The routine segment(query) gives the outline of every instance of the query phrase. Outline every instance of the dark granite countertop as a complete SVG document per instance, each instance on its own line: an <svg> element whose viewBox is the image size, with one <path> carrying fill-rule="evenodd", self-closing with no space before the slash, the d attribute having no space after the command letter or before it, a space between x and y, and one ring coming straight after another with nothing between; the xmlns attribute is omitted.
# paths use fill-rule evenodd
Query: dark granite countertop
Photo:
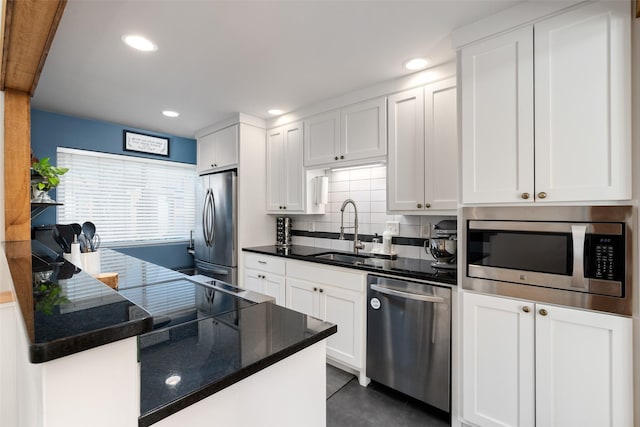
<svg viewBox="0 0 640 427"><path fill-rule="evenodd" d="M59 260L47 268L32 261L32 241L4 242L3 243L19 307L23 318L29 344L29 358L32 363L42 363L126 338L133 337L152 330L152 317L146 311L98 280L78 269L69 262Z"/></svg>
<svg viewBox="0 0 640 427"><path fill-rule="evenodd" d="M151 425L283 359L336 333L336 326L271 303L261 303L172 327L159 330L140 336L141 390L141 415L138 426L144 427Z"/></svg>
<svg viewBox="0 0 640 427"><path fill-rule="evenodd" d="M243 248L244 252L250 252L324 264L361 270L374 273L380 273L409 278L424 280L451 285L457 285L456 271L448 272L438 272L431 267L432 261L399 257L394 260L375 258L363 258L361 263L355 264L335 261L316 257L316 255L329 252L352 255L352 252L296 245L292 245L287 247L267 246Z"/></svg>

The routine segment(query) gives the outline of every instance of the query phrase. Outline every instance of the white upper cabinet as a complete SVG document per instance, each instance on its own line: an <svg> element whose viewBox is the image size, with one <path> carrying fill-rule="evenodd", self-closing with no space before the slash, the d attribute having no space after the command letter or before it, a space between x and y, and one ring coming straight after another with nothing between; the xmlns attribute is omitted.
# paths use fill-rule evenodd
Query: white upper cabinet
<svg viewBox="0 0 640 427"><path fill-rule="evenodd" d="M305 120L304 150L304 166L308 167L323 166L337 166L344 163L353 164L366 159L384 158L386 154L386 98L382 97L352 105L338 110L334 110L311 117Z"/></svg>
<svg viewBox="0 0 640 427"><path fill-rule="evenodd" d="M413 89L389 96L389 127L388 194L388 211L402 211L423 212L447 210L455 210L457 206L458 171L457 162L457 101L455 79L448 79L424 87Z"/></svg>
<svg viewBox="0 0 640 427"><path fill-rule="evenodd" d="M209 170L234 166L238 164L238 125L234 125L204 136L197 139L197 170L199 173Z"/></svg>
<svg viewBox="0 0 640 427"><path fill-rule="evenodd" d="M304 213L315 214L324 212L324 205L314 204L312 198L314 196L313 177L321 173L316 171L305 171L303 164L303 126L301 121L272 129L267 132L267 170L266 195L267 203L266 210L270 213L280 213L284 211L299 214Z"/></svg>
<svg viewBox="0 0 640 427"><path fill-rule="evenodd" d="M461 50L462 116L462 203L512 203L626 200L631 198L630 22L629 7L625 2L596 2L580 7L508 33L470 45Z"/></svg>
<svg viewBox="0 0 640 427"><path fill-rule="evenodd" d="M306 130L304 137L304 166L312 166L331 163L339 159L340 143L340 111L336 110L314 116L304 121L304 126Z"/></svg>
<svg viewBox="0 0 640 427"><path fill-rule="evenodd" d="M352 160L376 157L381 157L386 155L386 98L379 98L353 105L342 109L341 112L341 133L340 160Z"/></svg>
<svg viewBox="0 0 640 427"><path fill-rule="evenodd" d="M305 176L303 167L302 148L302 123L298 122L270 130L267 134L267 211L280 211L284 210L296 212L304 212Z"/></svg>
<svg viewBox="0 0 640 427"><path fill-rule="evenodd" d="M533 198L534 189L533 124L533 28L529 26L482 42L463 49L461 54L462 116L462 203L497 202L525 202Z"/></svg>
<svg viewBox="0 0 640 427"><path fill-rule="evenodd" d="M631 198L630 36L629 27L629 5L625 2L602 2L589 5L557 16L535 25L535 131L536 197L545 192L547 201L618 200Z"/></svg>

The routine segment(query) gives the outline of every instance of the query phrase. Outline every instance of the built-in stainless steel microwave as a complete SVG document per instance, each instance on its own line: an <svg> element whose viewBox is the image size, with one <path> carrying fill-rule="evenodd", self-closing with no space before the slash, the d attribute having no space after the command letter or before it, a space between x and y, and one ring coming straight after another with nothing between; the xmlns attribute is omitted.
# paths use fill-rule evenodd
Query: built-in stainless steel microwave
<svg viewBox="0 0 640 427"><path fill-rule="evenodd" d="M632 269L632 220L633 208L628 206L557 207L537 207L467 208L463 209L465 247L463 251L465 275L463 282L464 288L488 293L532 299L545 302L606 311L627 315L631 315Z"/></svg>

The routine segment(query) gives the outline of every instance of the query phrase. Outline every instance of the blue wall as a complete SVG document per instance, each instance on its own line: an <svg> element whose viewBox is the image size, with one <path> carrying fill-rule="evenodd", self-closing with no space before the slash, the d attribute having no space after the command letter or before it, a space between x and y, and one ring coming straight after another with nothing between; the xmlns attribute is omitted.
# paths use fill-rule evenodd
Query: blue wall
<svg viewBox="0 0 640 427"><path fill-rule="evenodd" d="M56 164L56 147L74 148L100 152L173 161L192 164L196 164L196 140L175 136L122 125L68 116L35 109L31 109L31 146L34 156L40 159L46 157L51 158L52 164ZM193 266L193 257L186 252L185 245L167 245L163 246L146 246L122 249L126 253L169 268L178 268L189 267ZM124 129L169 138L170 150L170 157L157 156L123 150L123 133ZM32 225L54 224L56 220L55 210L50 208L33 221ZM55 199L55 189L49 193Z"/></svg>

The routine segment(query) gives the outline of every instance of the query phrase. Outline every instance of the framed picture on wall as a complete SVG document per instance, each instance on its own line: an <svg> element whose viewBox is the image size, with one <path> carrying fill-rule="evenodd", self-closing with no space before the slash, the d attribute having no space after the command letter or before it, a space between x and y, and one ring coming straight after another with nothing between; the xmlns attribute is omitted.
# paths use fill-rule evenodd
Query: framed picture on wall
<svg viewBox="0 0 640 427"><path fill-rule="evenodd" d="M168 157L169 155L169 138L154 136L126 130L123 130L123 149L126 151L132 151Z"/></svg>

